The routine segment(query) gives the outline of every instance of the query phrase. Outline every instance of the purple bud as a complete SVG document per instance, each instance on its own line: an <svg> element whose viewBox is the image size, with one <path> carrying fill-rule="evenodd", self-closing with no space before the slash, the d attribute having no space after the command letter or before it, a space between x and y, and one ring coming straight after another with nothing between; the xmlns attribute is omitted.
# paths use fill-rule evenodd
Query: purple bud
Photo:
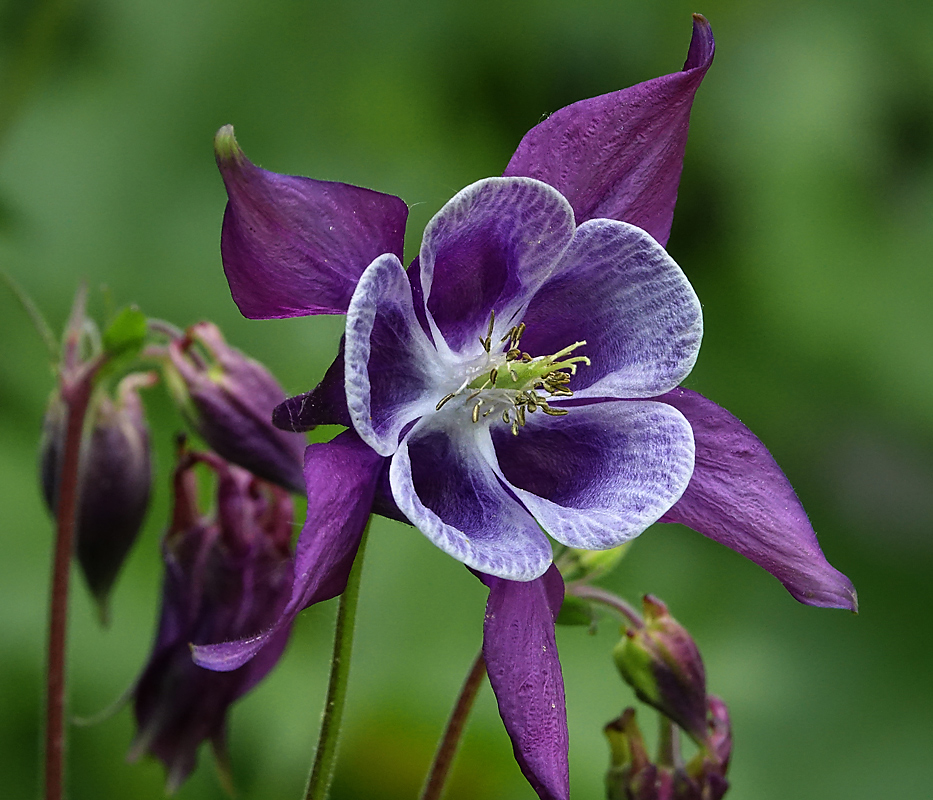
<svg viewBox="0 0 933 800"><path fill-rule="evenodd" d="M272 423L272 412L285 398L285 393L265 367L227 344L216 326L206 321L190 327L185 338L173 340L169 345L170 365L166 370L167 381L178 404L191 425L212 449L229 461L245 468L261 478L298 493L304 493L303 454L307 442L303 435L276 429Z"/></svg>
<svg viewBox="0 0 933 800"><path fill-rule="evenodd" d="M174 476L175 497L172 522L162 544L165 564L161 617L153 652L133 692L138 731L129 754L132 760L147 752L165 763L169 792L178 788L195 767L200 742L210 740L222 767L226 762L225 735L228 706L254 686L275 666L287 642L289 627L275 636L261 654L244 666L229 672L212 672L193 664L190 646L253 636L275 623L291 593L293 566L289 548L293 515L291 498L281 489L261 481L249 473L209 454L183 454ZM206 517L197 510L197 480L192 468L199 462L208 465L217 475L217 505L215 514Z"/></svg>
<svg viewBox="0 0 933 800"><path fill-rule="evenodd" d="M707 732L707 701L705 671L699 651L686 629L670 615L664 603L650 595L646 595L643 602L645 621L643 627L627 629L623 638L616 647L613 654L618 668L624 679L631 685L639 699L655 708L690 734L699 745L705 743Z"/></svg>
<svg viewBox="0 0 933 800"><path fill-rule="evenodd" d="M153 385L156 379L154 373L134 373L121 380L114 400L101 388L95 393L86 419L80 459L75 549L79 566L98 605L102 621L106 622L108 617L108 598L120 569L140 531L149 501L151 481L150 442L138 389ZM55 514L64 444L67 409L57 390L52 396L44 419L40 458L40 475L45 501L51 513Z"/></svg>

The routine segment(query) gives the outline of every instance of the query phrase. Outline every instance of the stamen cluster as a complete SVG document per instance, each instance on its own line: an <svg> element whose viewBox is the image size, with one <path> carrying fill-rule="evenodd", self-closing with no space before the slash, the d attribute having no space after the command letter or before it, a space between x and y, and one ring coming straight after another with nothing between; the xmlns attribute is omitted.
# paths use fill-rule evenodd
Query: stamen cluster
<svg viewBox="0 0 933 800"><path fill-rule="evenodd" d="M480 378L470 381L468 377L457 391L445 395L436 406L437 412L453 399L469 389L465 404L472 403L471 418L473 423L490 416L500 403L507 405L501 412L502 421L511 427L513 435L518 435L519 428L526 426L526 414L540 410L549 416L565 416L569 410L550 406L548 400L573 397L573 393L568 387L579 363L590 366L590 360L584 356L562 359L578 347L585 345L586 341L579 341L550 356L534 357L520 349L519 344L526 327L524 322L512 327L499 341L499 346L504 345L504 352L492 355L492 336L495 324L495 311L491 311L486 337L478 339L486 354L486 365L493 364L487 373L483 368ZM491 405L484 412L481 407L485 404Z"/></svg>

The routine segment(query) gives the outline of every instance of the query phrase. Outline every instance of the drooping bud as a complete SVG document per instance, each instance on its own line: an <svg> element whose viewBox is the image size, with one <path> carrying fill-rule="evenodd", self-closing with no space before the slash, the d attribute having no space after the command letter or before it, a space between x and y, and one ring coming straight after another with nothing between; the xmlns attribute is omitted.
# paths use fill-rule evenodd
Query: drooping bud
<svg viewBox="0 0 933 800"><path fill-rule="evenodd" d="M709 741L711 746L700 749L690 762L684 765L679 752L679 732L675 729L667 731L671 737L665 742L663 733L657 763L652 762L635 718L635 709L627 708L621 716L607 725L604 730L610 745L611 759L606 778L608 800L721 800L730 786L725 776L731 751L731 739L727 711L721 699L710 697Z"/></svg>
<svg viewBox="0 0 933 800"><path fill-rule="evenodd" d="M622 676L634 690L639 699L655 708L690 734L697 743L703 745L707 735L707 700L705 670L698 648L685 628L670 615L664 603L650 595L645 595L643 603L645 619L643 627L629 627L612 654Z"/></svg>
<svg viewBox="0 0 933 800"><path fill-rule="evenodd" d="M251 662L231 672L214 672L194 665L189 646L230 640L258 634L276 621L291 592L293 566L289 549L293 512L289 494L209 454L183 454L175 473L173 519L162 546L165 568L159 629L150 659L133 692L138 731L129 754L132 760L147 752L165 763L169 792L178 788L195 767L199 744L208 739L213 745L222 769L226 763L225 735L227 711L231 704L258 683L276 664L286 644L290 629L286 628ZM214 515L201 515L197 505L197 481L193 469L197 462L205 464L217 475L217 506Z"/></svg>
<svg viewBox="0 0 933 800"><path fill-rule="evenodd" d="M203 322L190 327L185 337L170 342L166 378L175 400L190 424L212 449L228 461L243 467L261 478L298 493L304 492L303 453L307 443L303 435L277 429L271 422L273 409L285 400L285 393L265 367L227 344L218 328L211 323Z"/></svg>
<svg viewBox="0 0 933 800"><path fill-rule="evenodd" d="M75 548L77 560L104 622L108 620L108 599L117 576L141 529L149 501L151 482L151 462L149 436L138 389L153 385L157 378L154 373L132 373L121 381L113 399L102 386L95 390L85 421L79 469ZM58 390L52 395L44 420L40 456L40 477L45 501L51 513L55 515L64 445L67 409Z"/></svg>

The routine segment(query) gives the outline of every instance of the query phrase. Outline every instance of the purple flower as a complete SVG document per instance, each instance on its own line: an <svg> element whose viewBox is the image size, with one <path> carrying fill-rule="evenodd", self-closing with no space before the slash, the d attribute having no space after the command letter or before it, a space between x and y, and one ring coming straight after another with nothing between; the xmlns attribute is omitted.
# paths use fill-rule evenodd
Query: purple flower
<svg viewBox="0 0 933 800"><path fill-rule="evenodd" d="M672 219L693 97L713 58L714 43L708 22L698 15L683 71L561 109L526 134L502 177L483 180L457 194L426 227L420 256L406 273L400 261L405 210L399 199L357 188L271 173L253 166L238 148L229 127L217 133L217 160L229 194L222 238L224 265L234 299L247 317L271 318L312 313L347 313L346 337L337 359L315 391L287 401L275 411L275 424L292 431L335 422L352 428L331 441L307 449L308 516L299 541L293 595L278 623L259 638L195 649L198 662L222 671L245 664L303 608L341 592L370 509L415 524L438 546L479 571L490 589L483 643L489 674L521 768L542 799L568 797L566 716L553 625L564 591L541 526L556 539L579 548L609 548L636 536L655 520L682 522L748 556L780 578L795 597L809 604L855 608L850 582L827 563L794 491L763 445L734 416L693 392L676 388L695 362L701 334L700 308L689 282L663 249Z"/></svg>
<svg viewBox="0 0 933 800"><path fill-rule="evenodd" d="M163 544L165 567L160 624L151 656L134 689L134 708L138 729L130 754L133 759L147 752L166 764L168 791L176 790L195 767L198 747L206 739L212 743L222 769L226 765L225 736L227 710L231 704L258 683L276 664L287 642L290 626L282 625L259 657L232 672L218 673L200 668L191 661L190 645L239 638L263 631L278 620L291 589L293 574L289 548L292 520L292 502L287 493L210 454L184 454L175 472L173 518ZM195 466L200 461L217 474L217 515L206 517L198 512Z"/></svg>

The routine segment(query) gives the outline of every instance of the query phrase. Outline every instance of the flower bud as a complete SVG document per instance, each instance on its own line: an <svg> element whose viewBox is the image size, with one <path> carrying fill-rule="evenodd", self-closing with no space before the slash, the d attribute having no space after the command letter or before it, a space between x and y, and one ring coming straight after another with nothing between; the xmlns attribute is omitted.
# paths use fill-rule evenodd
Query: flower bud
<svg viewBox="0 0 933 800"><path fill-rule="evenodd" d="M102 388L96 390L87 415L82 439L79 471L75 547L77 560L104 622L108 619L108 598L120 569L140 531L150 497L151 475L150 442L138 389L153 384L157 377L152 373L135 373L124 378L118 386L115 400ZM44 419L40 458L40 477L45 501L51 513L55 514L66 430L67 408L57 390L52 396Z"/></svg>
<svg viewBox="0 0 933 800"><path fill-rule="evenodd" d="M213 745L222 769L226 762L225 735L228 706L259 682L276 664L286 644L290 629L286 628L251 662L231 672L213 672L193 664L190 645L214 643L254 635L274 624L291 593L293 566L289 550L293 513L291 498L281 489L261 481L249 473L209 454L183 454L174 476L174 507L172 521L163 543L165 571L159 629L150 659L134 689L134 706L138 729L130 754L132 760L147 752L165 763L169 792L178 788L195 767L199 744L208 739ZM217 504L215 514L206 517L198 511L195 463L204 463L217 474Z"/></svg>
<svg viewBox="0 0 933 800"><path fill-rule="evenodd" d="M227 344L216 326L206 321L190 327L185 337L170 342L166 378L175 399L189 423L213 450L227 460L247 469L258 477L298 493L304 492L303 457L306 441L304 436L274 428L271 419L274 408L285 400L285 393L265 367Z"/></svg>
<svg viewBox="0 0 933 800"><path fill-rule="evenodd" d="M643 601L645 624L638 628L629 628L612 653L621 675L634 690L639 699L655 708L689 733L698 744L704 744L707 736L707 701L705 671L699 651L689 633L669 613L663 602L647 594Z"/></svg>

